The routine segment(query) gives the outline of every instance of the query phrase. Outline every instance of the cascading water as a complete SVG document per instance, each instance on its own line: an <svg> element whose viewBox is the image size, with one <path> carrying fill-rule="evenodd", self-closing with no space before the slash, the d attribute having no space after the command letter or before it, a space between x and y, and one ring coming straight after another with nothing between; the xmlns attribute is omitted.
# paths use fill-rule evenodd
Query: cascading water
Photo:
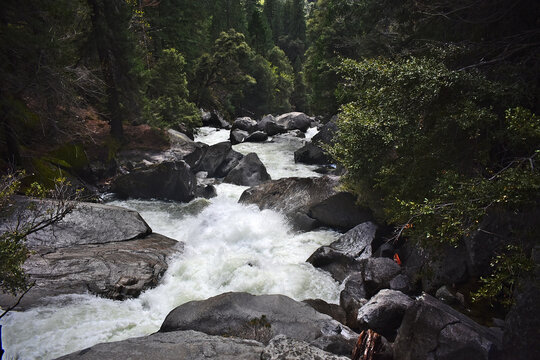
<svg viewBox="0 0 540 360"><path fill-rule="evenodd" d="M5 358L50 359L103 342L116 341L149 334L158 330L164 318L174 307L191 300L204 299L227 291L244 291L256 294L283 294L298 300L316 297L335 304L339 298L339 285L328 275L304 262L315 249L336 239L337 233L327 230L304 233L294 233L284 217L279 213L236 203L239 197L246 187L220 183L217 187L218 196L212 200L197 199L188 204L170 202L133 200L112 202L111 204L137 210L152 228L154 232L185 242L185 251L172 261L159 286L144 293L138 298L125 301L113 301L89 295L73 295L51 298L49 305L22 312L12 312L2 320L3 344L7 351ZM242 153L257 152L273 179L290 176L317 176L312 167L293 163L293 151L301 146L301 140L287 135L275 138L273 142L261 144L239 144L234 149ZM229 132L203 128L197 140L210 144L227 140ZM311 130L307 136L315 134Z"/></svg>

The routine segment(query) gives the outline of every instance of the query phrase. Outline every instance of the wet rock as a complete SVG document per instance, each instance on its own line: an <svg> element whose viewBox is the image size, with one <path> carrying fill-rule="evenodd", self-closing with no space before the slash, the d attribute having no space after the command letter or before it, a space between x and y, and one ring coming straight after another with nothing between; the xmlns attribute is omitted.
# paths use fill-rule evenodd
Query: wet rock
<svg viewBox="0 0 540 360"><path fill-rule="evenodd" d="M231 125L227 122L219 112L215 110L213 110L209 112L202 110L201 109L202 120L203 126L207 126L212 127L226 129L231 129Z"/></svg>
<svg viewBox="0 0 540 360"><path fill-rule="evenodd" d="M309 208L308 215L313 218L316 219L326 226L343 230L348 230L364 222L374 220L370 209L356 205L356 197L349 193L341 192L331 196Z"/></svg>
<svg viewBox="0 0 540 360"><path fill-rule="evenodd" d="M257 122L257 129L261 131L266 132L268 123L274 123L275 125L276 120L274 116L272 115L265 115L261 120Z"/></svg>
<svg viewBox="0 0 540 360"><path fill-rule="evenodd" d="M231 131L230 136L229 138L232 145L235 145L244 142L245 140L249 135L250 134L246 131L238 129L234 129L232 130Z"/></svg>
<svg viewBox="0 0 540 360"><path fill-rule="evenodd" d="M250 153L243 157L235 168L231 170L224 180L224 182L238 185L249 186L254 186L271 179L264 166L258 157L256 153Z"/></svg>
<svg viewBox="0 0 540 360"><path fill-rule="evenodd" d="M283 114L276 118L276 123L284 128L289 131L298 129L304 132L309 128L313 119L305 114L300 112L293 112L289 113Z"/></svg>
<svg viewBox="0 0 540 360"><path fill-rule="evenodd" d="M338 356L315 347L306 342L293 339L282 335L278 335L271 340L269 344L264 350L261 355L261 360L303 360L307 359L328 360L344 360L349 359L348 357Z"/></svg>
<svg viewBox="0 0 540 360"><path fill-rule="evenodd" d="M340 251L334 249L329 246L324 246L317 249L306 261L314 266L330 273L332 277L340 283L352 272L357 271L361 271L363 267L361 263L352 257L347 255Z"/></svg>
<svg viewBox="0 0 540 360"><path fill-rule="evenodd" d="M232 169L238 165L243 156L243 155L233 150L230 142L226 141L227 142L222 142L209 147L196 170L196 172L205 171L208 177L219 177L217 178L225 177Z"/></svg>
<svg viewBox="0 0 540 360"><path fill-rule="evenodd" d="M193 199L195 195L196 181L195 177L189 166L183 161L178 162L165 162L143 169L136 169L129 173L118 177L112 183L111 190L123 198L160 199L166 199L187 202Z"/></svg>
<svg viewBox="0 0 540 360"><path fill-rule="evenodd" d="M214 185L208 184L206 185L202 184L197 186L195 194L196 197L200 197L202 198L209 199L213 198L217 196L217 191Z"/></svg>
<svg viewBox="0 0 540 360"><path fill-rule="evenodd" d="M287 178L269 181L260 185L247 189L242 195L239 201L243 203L257 204L260 209L272 209L283 213L289 218L297 229L307 224L306 220L313 219L306 214L312 206L321 202L336 193L335 187L339 186L337 177L329 177L325 176L318 178ZM316 227L317 223L313 221L311 225Z"/></svg>
<svg viewBox="0 0 540 360"><path fill-rule="evenodd" d="M358 310L357 319L358 327L363 330L371 329L382 335L391 341L395 339L397 330L401 324L403 318L406 311L414 302L410 297L396 290L384 289L379 292Z"/></svg>
<svg viewBox="0 0 540 360"><path fill-rule="evenodd" d="M271 122L267 122L265 130L269 137L270 136L274 136L279 134L283 134L287 132L287 130L285 127L278 124L275 122L273 122L269 121Z"/></svg>
<svg viewBox="0 0 540 360"><path fill-rule="evenodd" d="M500 350L501 342L496 333L476 323L469 318L429 295L424 294L416 299L414 303L406 312L394 343L394 360L434 359L449 360L490 359L496 359Z"/></svg>
<svg viewBox="0 0 540 360"><path fill-rule="evenodd" d="M150 234L143 238L116 242L111 238L111 242L100 244L91 243L59 248L43 253L39 253L29 256L23 267L30 280L35 283L31 290L24 296L18 309L24 309L48 303L47 297L65 294L84 294L89 292L95 295L120 300L136 297L144 290L156 286L159 280L168 267L168 258L183 249L183 244L158 234ZM11 296L3 294L0 297L0 306L4 307L17 301Z"/></svg>
<svg viewBox="0 0 540 360"><path fill-rule="evenodd" d="M108 359L112 360L135 359L144 360L148 359L171 360L185 359L194 360L218 359L223 360L259 360L264 347L261 343L255 341L236 338L213 336L194 331L176 331L165 333L156 333L151 335L115 342L103 343L62 357L58 360L97 360Z"/></svg>
<svg viewBox="0 0 540 360"><path fill-rule="evenodd" d="M257 122L249 117L241 117L239 118L238 118L233 122L232 129L233 130L237 129L242 130L248 133L251 133L257 130Z"/></svg>
<svg viewBox="0 0 540 360"><path fill-rule="evenodd" d="M346 315L344 310L341 306L334 304L330 304L321 299L307 299L302 302L307 304L319 312L327 315L331 317L335 320L343 324L345 324L346 319Z"/></svg>
<svg viewBox="0 0 540 360"><path fill-rule="evenodd" d="M250 134L246 139L245 137L245 142L263 142L267 140L268 139L268 135L265 132L261 131L254 131L254 132Z"/></svg>
<svg viewBox="0 0 540 360"><path fill-rule="evenodd" d="M312 143L316 145L326 144L327 145L332 145L336 133L338 129L336 124L337 116L335 116L327 123L320 128L318 133L312 138Z"/></svg>
<svg viewBox="0 0 540 360"><path fill-rule="evenodd" d="M296 163L301 163L315 165L322 165L329 164L333 162L332 158L325 153L322 148L310 142L294 152L294 159Z"/></svg>
<svg viewBox="0 0 540 360"><path fill-rule="evenodd" d="M282 334L290 338L307 342L324 350L339 349L349 354L358 335L328 316L320 313L307 305L293 300L283 295L266 295L256 296L245 293L227 293L202 301L192 301L179 306L168 314L159 331L164 332L183 330L194 330L203 332L211 335L216 334L259 340L265 344L274 336Z"/></svg>

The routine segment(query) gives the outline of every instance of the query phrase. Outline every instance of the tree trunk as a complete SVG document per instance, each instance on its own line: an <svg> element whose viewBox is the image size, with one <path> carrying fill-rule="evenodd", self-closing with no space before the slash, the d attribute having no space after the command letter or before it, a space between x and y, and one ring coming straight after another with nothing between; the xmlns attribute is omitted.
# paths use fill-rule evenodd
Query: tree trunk
<svg viewBox="0 0 540 360"><path fill-rule="evenodd" d="M123 135L122 116L119 101L119 96L114 74L114 65L107 39L106 28L104 21L103 15L97 0L87 0L92 10L91 18L96 46L101 65L101 69L106 87L107 101L107 106L109 113L110 134L117 139L121 139Z"/></svg>

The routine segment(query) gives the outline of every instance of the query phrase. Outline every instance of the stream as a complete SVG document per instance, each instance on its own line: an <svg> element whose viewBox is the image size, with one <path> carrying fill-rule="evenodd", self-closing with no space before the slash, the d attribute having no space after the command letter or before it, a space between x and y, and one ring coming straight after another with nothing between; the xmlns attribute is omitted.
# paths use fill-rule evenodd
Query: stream
<svg viewBox="0 0 540 360"><path fill-rule="evenodd" d="M257 206L238 204L238 198L247 187L225 184L216 185L218 196L210 200L197 199L187 204L163 201L126 200L109 202L109 204L137 210L154 231L185 243L185 253L175 256L157 287L146 291L139 298L123 301L115 301L88 295L70 295L51 298L48 305L23 312L12 312L2 320L3 347L7 350L4 359L52 359L103 342L117 341L150 334L157 331L165 317L175 307L188 301L204 299L224 292L243 291L255 294L283 294L298 300L319 298L331 303L339 303L339 285L326 273L313 267L304 261L319 247L331 243L340 234L329 230L321 230L304 233L295 233L283 215L270 210L259 210ZM302 140L289 135L279 135L271 142L238 144L233 149L244 154L256 152L273 179L295 176L299 177L318 176L313 167L294 163L293 152L302 146ZM202 127L196 139L211 145L228 139L229 131ZM309 129L307 135L308 139L315 134L316 129Z"/></svg>

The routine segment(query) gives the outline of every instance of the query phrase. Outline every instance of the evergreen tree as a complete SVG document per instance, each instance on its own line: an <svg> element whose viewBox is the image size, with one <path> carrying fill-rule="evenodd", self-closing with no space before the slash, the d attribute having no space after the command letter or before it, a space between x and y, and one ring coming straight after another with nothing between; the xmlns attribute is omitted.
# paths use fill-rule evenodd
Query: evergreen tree
<svg viewBox="0 0 540 360"><path fill-rule="evenodd" d="M252 14L248 29L249 37L249 44L257 53L261 54L265 54L272 46L272 34L265 16L264 17L260 10L255 10Z"/></svg>

